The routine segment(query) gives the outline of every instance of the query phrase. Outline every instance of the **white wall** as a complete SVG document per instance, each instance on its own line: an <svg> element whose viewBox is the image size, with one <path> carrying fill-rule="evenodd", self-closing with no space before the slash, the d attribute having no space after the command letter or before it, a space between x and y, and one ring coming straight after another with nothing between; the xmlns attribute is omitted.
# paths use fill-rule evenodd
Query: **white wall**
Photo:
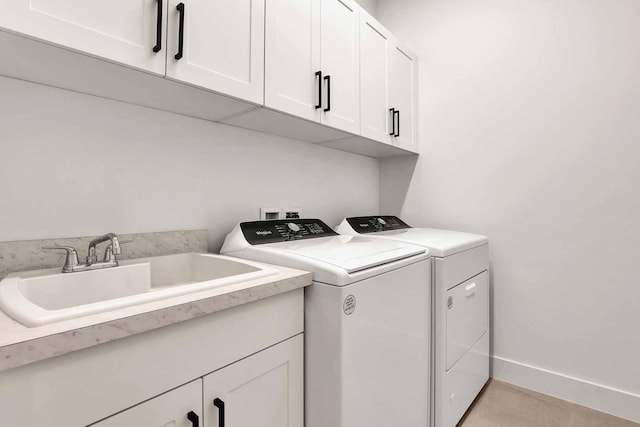
<svg viewBox="0 0 640 427"><path fill-rule="evenodd" d="M224 237L234 224L242 220L257 220L260 207L301 207L303 216L318 217L333 225L345 215L376 211L378 207L378 160L286 139L155 110L7 78L0 77L0 241L73 236L95 235L110 231L128 233L196 228L208 228L210 232L210 248L218 251Z"/></svg>
<svg viewBox="0 0 640 427"><path fill-rule="evenodd" d="M640 282L638 275L640 228L640 3L635 0L381 0L378 4L378 19L420 55L420 157L417 163L403 159L381 161L381 211L401 214L412 224L465 230L490 236L493 270L494 374L498 377L640 421Z"/></svg>
<svg viewBox="0 0 640 427"><path fill-rule="evenodd" d="M377 13L377 6L378 0L356 0L359 5L363 8L371 15L375 17Z"/></svg>

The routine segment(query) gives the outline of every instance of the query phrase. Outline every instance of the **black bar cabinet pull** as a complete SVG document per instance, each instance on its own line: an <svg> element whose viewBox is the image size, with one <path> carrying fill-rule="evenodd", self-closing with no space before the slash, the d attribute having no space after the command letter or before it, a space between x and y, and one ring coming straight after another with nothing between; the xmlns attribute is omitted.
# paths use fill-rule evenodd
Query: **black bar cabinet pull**
<svg viewBox="0 0 640 427"><path fill-rule="evenodd" d="M218 427L225 427L225 402L218 398L213 399L213 404L217 409L218 407Z"/></svg>
<svg viewBox="0 0 640 427"><path fill-rule="evenodd" d="M395 134L395 108L394 108L389 109L389 110L391 117L391 131L389 134L390 136L394 136Z"/></svg>
<svg viewBox="0 0 640 427"><path fill-rule="evenodd" d="M394 114L394 115L397 114L397 126L395 126L395 132L394 136L397 137L401 136L400 135L400 110L396 110Z"/></svg>
<svg viewBox="0 0 640 427"><path fill-rule="evenodd" d="M315 105L315 109L318 109L322 107L322 71L318 71L314 74L317 78L318 82L318 104Z"/></svg>
<svg viewBox="0 0 640 427"><path fill-rule="evenodd" d="M156 44L153 48L153 52L158 53L162 48L162 30L163 8L163 0L157 0L157 12L156 35Z"/></svg>
<svg viewBox="0 0 640 427"><path fill-rule="evenodd" d="M326 75L328 76L323 77L327 84L327 106L324 110L324 112L327 112L331 110L331 86L330 81L331 75Z"/></svg>
<svg viewBox="0 0 640 427"><path fill-rule="evenodd" d="M179 17L178 48L178 53L174 56L176 60L180 60L183 56L184 36L184 27L185 9L185 5L181 1L176 7L180 15Z"/></svg>
<svg viewBox="0 0 640 427"><path fill-rule="evenodd" d="M188 420L191 422L193 427L199 427L199 417L194 411L190 411L187 415Z"/></svg>

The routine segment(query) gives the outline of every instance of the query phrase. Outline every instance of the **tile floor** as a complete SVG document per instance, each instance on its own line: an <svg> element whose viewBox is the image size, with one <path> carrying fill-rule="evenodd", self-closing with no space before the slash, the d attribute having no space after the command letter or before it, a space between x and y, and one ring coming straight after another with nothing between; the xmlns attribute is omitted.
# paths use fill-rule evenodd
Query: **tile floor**
<svg viewBox="0 0 640 427"><path fill-rule="evenodd" d="M496 380L492 380L485 388L470 410L457 427L639 427L640 424L625 420L584 407Z"/></svg>

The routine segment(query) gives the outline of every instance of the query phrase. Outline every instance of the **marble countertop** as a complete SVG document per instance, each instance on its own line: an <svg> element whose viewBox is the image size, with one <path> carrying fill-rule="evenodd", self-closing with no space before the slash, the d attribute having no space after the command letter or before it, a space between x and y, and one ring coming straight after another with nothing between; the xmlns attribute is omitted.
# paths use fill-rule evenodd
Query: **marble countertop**
<svg viewBox="0 0 640 427"><path fill-rule="evenodd" d="M273 265L279 272L274 275L186 295L148 303L52 324L30 328L22 325L0 311L0 372L31 363L127 337L140 333L188 320L304 287L312 284L312 273Z"/></svg>

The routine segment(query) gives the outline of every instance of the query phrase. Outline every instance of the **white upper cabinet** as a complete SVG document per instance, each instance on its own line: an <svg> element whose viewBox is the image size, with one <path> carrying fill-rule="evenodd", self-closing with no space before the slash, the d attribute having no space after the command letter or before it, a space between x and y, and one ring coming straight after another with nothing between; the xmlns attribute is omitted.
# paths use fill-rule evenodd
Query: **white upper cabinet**
<svg viewBox="0 0 640 427"><path fill-rule="evenodd" d="M98 95L113 94L112 98L182 113L260 131L322 144L347 151L378 157L415 152L417 147L417 58L399 44L383 26L351 0L0 0L0 51L10 58L0 70L5 75ZM66 57L49 76L43 48L65 52L61 49L30 41L27 37L148 72L143 86L138 84L146 74L139 73L136 79L102 70L91 76L94 68L111 66L90 64L86 60L68 61ZM209 90L206 103L193 98L195 87ZM81 74L96 78L88 91L86 83L76 77ZM26 49L14 46L27 41L33 45ZM11 57L19 55L22 61L11 61ZM216 105L207 105L214 96Z"/></svg>
<svg viewBox="0 0 640 427"><path fill-rule="evenodd" d="M363 11L361 12L360 39L361 129L362 136L395 146L410 151L416 151L417 128L415 119L417 112L417 59L410 51L399 46L396 39L376 20Z"/></svg>
<svg viewBox="0 0 640 427"><path fill-rule="evenodd" d="M0 27L38 39L155 73L165 75L165 32L166 0L0 0Z"/></svg>
<svg viewBox="0 0 640 427"><path fill-rule="evenodd" d="M417 123L416 123L418 91L417 76L417 58L408 50L400 47L397 43L393 45L390 56L390 104L395 113L395 118L393 122L391 131L394 132L393 144L406 150L413 151L417 151Z"/></svg>
<svg viewBox="0 0 640 427"><path fill-rule="evenodd" d="M266 13L265 106L311 120L342 130L358 134L360 130L359 21L360 7L352 0L269 0Z"/></svg>
<svg viewBox="0 0 640 427"><path fill-rule="evenodd" d="M360 93L359 16L360 9L354 0L321 0L321 64L323 75L323 82L322 123L351 133L360 134Z"/></svg>
<svg viewBox="0 0 640 427"><path fill-rule="evenodd" d="M360 87L361 121L361 135L378 141L390 144L392 143L391 129L394 111L390 105L389 94L390 72L390 62L389 57L395 45L389 32L366 12L362 11L360 22Z"/></svg>
<svg viewBox="0 0 640 427"><path fill-rule="evenodd" d="M263 104L264 72L264 22L265 0L169 0L168 21L168 45L166 75L170 78L219 92L259 104Z"/></svg>
<svg viewBox="0 0 640 427"><path fill-rule="evenodd" d="M321 109L316 107L319 101L318 87L323 82L316 73L320 71L320 0L268 0L266 7L265 74L265 106L320 123Z"/></svg>
<svg viewBox="0 0 640 427"><path fill-rule="evenodd" d="M91 426L98 427L165 427L169 426L176 427L187 427L202 426L202 380L199 379L161 395L111 417Z"/></svg>
<svg viewBox="0 0 640 427"><path fill-rule="evenodd" d="M204 377L204 398L206 426L217 427L227 426L238 427L303 427L304 422L303 381L303 336L299 335L286 341L251 356Z"/></svg>

